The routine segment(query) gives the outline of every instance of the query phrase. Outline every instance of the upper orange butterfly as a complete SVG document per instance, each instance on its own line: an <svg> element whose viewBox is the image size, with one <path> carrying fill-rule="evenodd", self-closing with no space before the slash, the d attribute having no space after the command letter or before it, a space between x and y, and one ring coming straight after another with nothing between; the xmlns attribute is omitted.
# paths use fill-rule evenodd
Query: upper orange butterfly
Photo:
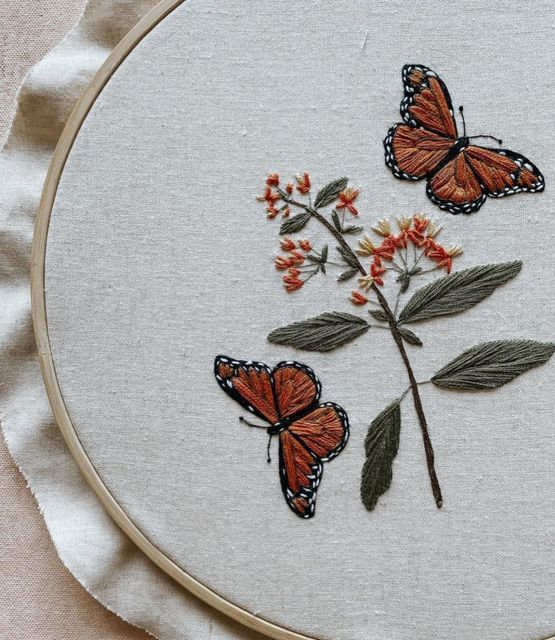
<svg viewBox="0 0 555 640"><path fill-rule="evenodd" d="M427 179L427 195L431 201L442 209L454 214L476 212L484 203L487 196L500 197L521 192L541 192L545 186L544 178L538 168L524 156L506 149L484 147L471 144L471 140L478 138L492 138L502 145L502 141L489 136L477 136L467 137L462 107L459 108L463 122L463 136L459 137L450 96L446 86L436 73L423 65L404 65L402 73L405 94L399 109L405 123L399 123L390 128L384 142L386 163L398 179L413 180Z"/></svg>

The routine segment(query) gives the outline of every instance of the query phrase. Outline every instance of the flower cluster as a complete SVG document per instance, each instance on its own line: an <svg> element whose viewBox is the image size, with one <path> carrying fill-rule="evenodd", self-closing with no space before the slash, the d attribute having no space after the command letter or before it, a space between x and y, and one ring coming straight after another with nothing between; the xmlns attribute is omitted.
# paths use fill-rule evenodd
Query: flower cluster
<svg viewBox="0 0 555 640"><path fill-rule="evenodd" d="M301 278L302 272L300 268L304 263L306 259L306 255L312 250L312 246L309 240L305 239L299 240L297 243L288 237L284 237L280 243L282 250L289 252L285 255L279 255L275 257L274 262L276 269L282 271L288 271L283 277L283 281L286 291L291 292L295 291L301 288L306 281Z"/></svg>
<svg viewBox="0 0 555 640"><path fill-rule="evenodd" d="M389 220L385 219L380 220L372 230L383 239L378 245L367 235L359 243L357 255L372 258L369 275L359 278L359 288L366 292L374 285L384 286L383 276L389 269L399 272L398 282L409 281L412 276L425 272L418 265L424 256L436 264L431 270L443 268L450 274L454 258L463 254L462 247L454 246L446 249L435 240L442 229L428 218L415 213L412 217L403 217L396 220L398 233L394 233ZM356 305L362 305L368 303L368 298L359 291L353 291L351 295L351 302ZM412 266L408 264L408 246L413 246L414 260ZM384 267L383 261L391 263L391 267ZM401 262L395 261L398 256Z"/></svg>

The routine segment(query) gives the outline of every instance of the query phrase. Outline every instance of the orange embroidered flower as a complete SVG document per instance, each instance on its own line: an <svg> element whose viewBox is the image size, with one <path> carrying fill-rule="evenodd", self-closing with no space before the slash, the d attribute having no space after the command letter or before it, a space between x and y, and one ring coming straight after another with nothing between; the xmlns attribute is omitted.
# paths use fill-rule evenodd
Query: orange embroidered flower
<svg viewBox="0 0 555 640"><path fill-rule="evenodd" d="M299 241L299 246L303 251L308 252L312 250L312 246L309 240L307 239L303 239Z"/></svg>
<svg viewBox="0 0 555 640"><path fill-rule="evenodd" d="M266 212L267 210L267 215L268 219L273 219L279 214L279 210L273 206L268 206Z"/></svg>
<svg viewBox="0 0 555 640"><path fill-rule="evenodd" d="M274 262L276 269L281 270L285 270L292 266L294 264L293 263L290 257L285 257L279 255L275 257Z"/></svg>
<svg viewBox="0 0 555 640"><path fill-rule="evenodd" d="M291 265L297 265L295 266L301 265L303 264L305 260L305 256L297 250L293 250L289 255L290 261L291 261Z"/></svg>
<svg viewBox="0 0 555 640"><path fill-rule="evenodd" d="M297 185L297 189L299 193L303 194L307 194L311 188L311 184L309 174L305 171L302 176L296 176Z"/></svg>
<svg viewBox="0 0 555 640"><path fill-rule="evenodd" d="M419 214L414 214L413 219L414 228L419 234L425 231L430 221L429 219Z"/></svg>
<svg viewBox="0 0 555 640"><path fill-rule="evenodd" d="M274 173L270 173L267 178L266 183L269 186L277 187L279 184L279 174L275 172Z"/></svg>
<svg viewBox="0 0 555 640"><path fill-rule="evenodd" d="M382 276L387 270L380 265L374 262L371 266L370 270L372 278L377 285L383 286L384 282Z"/></svg>
<svg viewBox="0 0 555 640"><path fill-rule="evenodd" d="M291 292L295 291L299 289L304 285L304 281L294 276L284 276L283 278L284 286L287 292Z"/></svg>
<svg viewBox="0 0 555 640"><path fill-rule="evenodd" d="M288 274L293 277L298 277L301 273L301 271L295 267L290 267L288 270Z"/></svg>
<svg viewBox="0 0 555 640"><path fill-rule="evenodd" d="M287 183L286 188L286 192L289 196L290 195L293 193L294 187L292 183Z"/></svg>
<svg viewBox="0 0 555 640"><path fill-rule="evenodd" d="M345 208L353 215L358 216L358 211L353 204L359 194L359 190L349 187L339 193L339 204L336 205L336 209L340 209Z"/></svg>
<svg viewBox="0 0 555 640"><path fill-rule="evenodd" d="M295 249L296 249L296 243L291 239L287 237L284 237L280 242L281 249L285 251L291 251Z"/></svg>
<svg viewBox="0 0 555 640"><path fill-rule="evenodd" d="M360 306L365 305L369 301L367 297L359 291L354 289L351 293L350 301L355 305Z"/></svg>
<svg viewBox="0 0 555 640"><path fill-rule="evenodd" d="M266 186L265 190L263 195L257 196L257 200L261 202L266 202L272 207L276 202L280 200L281 196L276 192L272 191L271 186Z"/></svg>
<svg viewBox="0 0 555 640"><path fill-rule="evenodd" d="M290 208L289 206L285 206L281 209L282 213L282 217L284 218L288 218L290 214Z"/></svg>

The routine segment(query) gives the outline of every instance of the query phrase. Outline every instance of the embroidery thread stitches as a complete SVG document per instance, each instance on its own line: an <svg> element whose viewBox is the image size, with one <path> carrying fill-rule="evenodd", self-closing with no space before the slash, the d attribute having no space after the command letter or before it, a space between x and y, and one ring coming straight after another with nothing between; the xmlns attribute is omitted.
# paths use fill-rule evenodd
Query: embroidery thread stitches
<svg viewBox="0 0 555 640"><path fill-rule="evenodd" d="M328 261L328 246L317 253L306 243L307 252L300 254L296 240L288 237L282 238L281 247L290 253L276 261L276 269L289 271L283 279L287 292L299 290L317 273L326 274L326 264L336 265L344 269L337 281L342 282L358 276L359 288L351 292L351 301L357 308L372 304L378 306L368 312L373 322L346 312L332 311L273 330L268 336L269 342L311 351L327 352L349 343L375 328L388 330L401 356L409 381L409 387L371 423L365 443L367 458L362 471L361 498L368 511L374 510L380 496L389 488L392 480L392 466L399 444L402 401L410 392L420 427L433 496L438 509L443 505L443 497L435 466L435 456L419 389L424 383L450 389L482 390L498 388L525 372L548 361L555 350L555 344L526 340L497 340L472 347L446 365L428 380L417 382L405 345L423 347L422 341L407 325L462 312L478 304L518 274L523 266L520 261L483 265L452 273L453 261L463 253L459 245L446 248L436 240L442 229L426 217L418 214L396 220L396 233L387 219L380 220L373 230L380 242L365 235L355 251L344 237L362 230L345 223L345 209L355 216L360 215L354 204L360 191L348 186L348 178L340 178L320 189L312 203L310 177L306 172L297 179L297 197L290 182L284 190L280 188L279 176L274 173L269 176L264 198L269 218L275 218L274 211L286 212L280 231L281 236L302 231L314 219L328 231L337 244L339 263ZM445 269L446 275L435 279L414 292L399 312L400 302L417 278ZM394 305L390 305L382 290L388 272L393 273L398 287ZM322 209L335 204L330 213ZM368 270L361 260L370 262ZM306 260L308 271L302 271ZM299 212L290 217L292 209Z"/></svg>
<svg viewBox="0 0 555 640"><path fill-rule="evenodd" d="M272 438L277 435L279 443L279 472L282 490L287 504L297 516L307 519L314 516L317 492L323 473L323 464L338 456L346 445L349 437L349 423L347 415L343 408L332 402L320 403L321 385L313 370L303 364L293 361L281 362L272 369L262 362L242 361L219 355L215 358L214 371L217 382L226 393L250 412L270 425L255 425L241 416L240 421L251 427L265 428L269 436L267 449L269 462L271 462L270 449Z"/></svg>
<svg viewBox="0 0 555 640"><path fill-rule="evenodd" d="M488 135L467 136L462 105L459 110L463 126L463 135L459 136L450 95L445 84L434 71L422 65L411 64L403 66L402 73L404 96L399 109L404 123L399 123L390 128L384 141L385 161L397 179L416 180L427 179L426 193L429 199L440 208L453 214L474 212L479 210L488 197L498 198L522 192L540 192L544 190L545 182L543 175L533 163L525 157L508 149L483 147L473 144L473 140L481 138L493 139L501 146L503 141Z"/></svg>

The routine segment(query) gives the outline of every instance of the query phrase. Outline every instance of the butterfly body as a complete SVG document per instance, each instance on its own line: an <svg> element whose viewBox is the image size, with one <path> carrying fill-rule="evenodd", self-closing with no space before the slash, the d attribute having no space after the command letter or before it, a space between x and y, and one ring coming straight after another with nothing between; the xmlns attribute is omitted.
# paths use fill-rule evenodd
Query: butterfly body
<svg viewBox="0 0 555 640"><path fill-rule="evenodd" d="M400 111L404 122L392 126L384 140L385 162L396 178L406 180L427 180L426 192L431 201L442 209L454 214L475 212L483 205L487 197L497 198L521 192L536 192L543 191L545 184L543 176L537 167L525 157L508 149L485 147L474 144L473 139L493 136L467 136L466 131L459 137L450 96L445 84L432 70L421 65L406 65L403 69L404 98L401 103Z"/></svg>
<svg viewBox="0 0 555 640"><path fill-rule="evenodd" d="M340 454L347 443L349 435L349 426L347 414L339 405L330 402L319 403L321 384L312 369L300 363L292 361L281 362L272 369L261 362L235 360L226 356L216 356L214 369L217 382L226 393L250 412L268 423L266 430L270 438L277 436L279 440L279 470L282 490L288 506L298 517L309 518L315 514L316 493L323 473L323 464Z"/></svg>

